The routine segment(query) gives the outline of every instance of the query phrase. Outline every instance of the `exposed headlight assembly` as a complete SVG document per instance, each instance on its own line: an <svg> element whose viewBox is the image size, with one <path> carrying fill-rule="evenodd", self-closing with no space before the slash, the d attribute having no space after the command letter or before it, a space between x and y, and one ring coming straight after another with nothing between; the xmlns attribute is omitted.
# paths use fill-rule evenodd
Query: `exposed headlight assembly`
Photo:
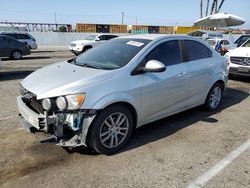
<svg viewBox="0 0 250 188"><path fill-rule="evenodd" d="M42 105L45 110L50 110L52 105L51 104L51 100L47 98L48 99L43 99L42 101Z"/></svg>
<svg viewBox="0 0 250 188"><path fill-rule="evenodd" d="M85 94L74 94L76 95L61 96L56 99L56 103L58 108L61 110L75 110L80 108L83 103L85 99Z"/></svg>

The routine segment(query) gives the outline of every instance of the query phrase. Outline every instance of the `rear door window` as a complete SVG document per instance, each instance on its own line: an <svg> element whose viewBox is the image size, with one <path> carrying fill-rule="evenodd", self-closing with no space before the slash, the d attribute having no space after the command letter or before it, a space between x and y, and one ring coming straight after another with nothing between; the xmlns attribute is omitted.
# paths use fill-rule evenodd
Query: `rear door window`
<svg viewBox="0 0 250 188"><path fill-rule="evenodd" d="M17 34L17 39L21 39L25 40L26 39L30 39L30 37L28 35L24 34Z"/></svg>
<svg viewBox="0 0 250 188"><path fill-rule="evenodd" d="M182 43L182 51L183 61L186 62L190 61L194 61L198 60L212 57L212 53L211 50L204 45L197 41L189 40L183 40Z"/></svg>
<svg viewBox="0 0 250 188"><path fill-rule="evenodd" d="M4 34L6 35L13 38L17 39L17 35L15 34Z"/></svg>
<svg viewBox="0 0 250 188"><path fill-rule="evenodd" d="M173 65L181 63L181 55L180 51L179 44L178 40L174 40L170 41L164 42L155 47L153 50L148 53L144 60L146 62L150 60L157 60L161 62L167 66Z"/></svg>

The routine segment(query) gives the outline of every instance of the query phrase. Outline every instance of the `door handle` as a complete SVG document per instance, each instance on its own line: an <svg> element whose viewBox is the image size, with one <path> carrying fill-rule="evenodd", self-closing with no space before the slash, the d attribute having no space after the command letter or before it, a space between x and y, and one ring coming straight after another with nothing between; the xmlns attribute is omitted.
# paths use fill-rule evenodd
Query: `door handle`
<svg viewBox="0 0 250 188"><path fill-rule="evenodd" d="M214 68L214 64L211 64L207 67L210 68Z"/></svg>
<svg viewBox="0 0 250 188"><path fill-rule="evenodd" d="M184 77L186 74L187 73L182 72L178 74L177 77L180 78Z"/></svg>

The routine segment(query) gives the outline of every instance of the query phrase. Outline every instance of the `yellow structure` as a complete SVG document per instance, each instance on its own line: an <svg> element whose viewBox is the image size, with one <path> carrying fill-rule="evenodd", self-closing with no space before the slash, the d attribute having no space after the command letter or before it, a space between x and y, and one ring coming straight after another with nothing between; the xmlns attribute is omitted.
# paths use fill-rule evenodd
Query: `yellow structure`
<svg viewBox="0 0 250 188"><path fill-rule="evenodd" d="M197 30L202 29L200 27L192 26L191 27L187 26L176 26L175 29L175 34L186 34L195 30Z"/></svg>

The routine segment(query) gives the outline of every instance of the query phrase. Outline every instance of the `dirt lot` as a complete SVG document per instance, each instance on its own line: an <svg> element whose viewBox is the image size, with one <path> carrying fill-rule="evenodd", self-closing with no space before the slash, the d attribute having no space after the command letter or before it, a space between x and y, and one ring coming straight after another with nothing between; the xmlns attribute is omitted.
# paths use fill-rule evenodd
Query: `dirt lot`
<svg viewBox="0 0 250 188"><path fill-rule="evenodd" d="M79 148L69 151L51 144L39 144L39 139L42 135L28 133L20 127L17 116L18 112L15 98L19 93L19 85L21 80L33 71L43 66L73 57L72 53L58 49L47 49L45 50L36 50L32 54L19 61L4 59L0 71L0 83L1 87L0 100L0 187L117 187L186 187L214 166L218 170L216 165L238 147L250 139L250 79L238 78L229 81L229 85L224 94L224 99L220 110L214 113L208 112L201 107L196 108L142 127L136 131L132 140L124 150L117 154L111 156L97 155L87 148ZM248 144L246 149L239 154L234 161L227 158L228 165L217 173L212 172L204 187L250 187L250 149Z"/></svg>

